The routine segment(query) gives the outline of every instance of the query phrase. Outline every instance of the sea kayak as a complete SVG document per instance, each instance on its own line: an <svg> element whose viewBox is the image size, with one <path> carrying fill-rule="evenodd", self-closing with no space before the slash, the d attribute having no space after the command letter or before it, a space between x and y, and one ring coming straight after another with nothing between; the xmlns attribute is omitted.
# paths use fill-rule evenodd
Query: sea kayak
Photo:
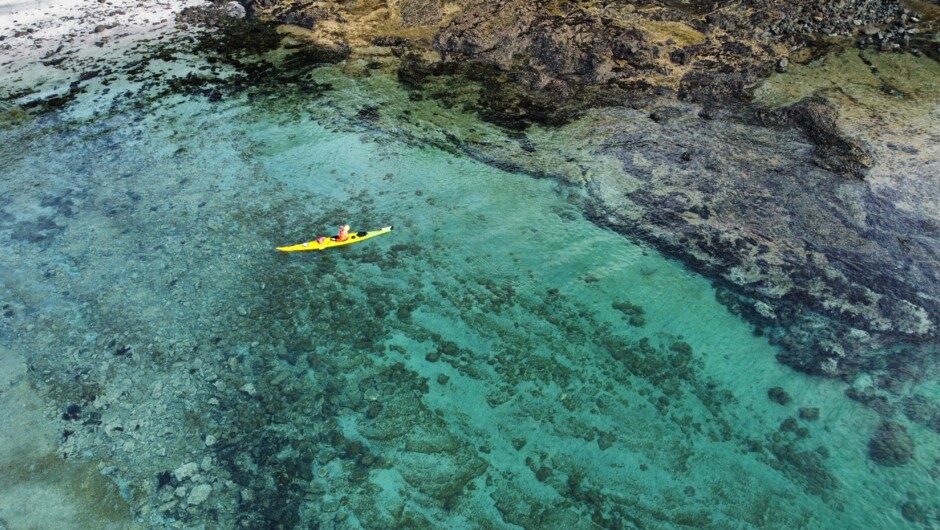
<svg viewBox="0 0 940 530"><path fill-rule="evenodd" d="M290 246L277 247L277 250L285 252L291 252L319 250L361 242L376 236L391 232L393 228L391 225L377 230L369 231L351 232L345 241L336 241L335 237L324 238L322 242L315 240Z"/></svg>

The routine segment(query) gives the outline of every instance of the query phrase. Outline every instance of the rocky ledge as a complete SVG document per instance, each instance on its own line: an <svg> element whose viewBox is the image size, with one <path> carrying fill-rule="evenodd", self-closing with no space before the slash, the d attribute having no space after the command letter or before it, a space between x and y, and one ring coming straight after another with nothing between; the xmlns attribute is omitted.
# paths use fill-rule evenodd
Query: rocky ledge
<svg viewBox="0 0 940 530"><path fill-rule="evenodd" d="M919 5L928 15L913 12L899 0L849 0L836 4L804 1L734 2L726 0L677 2L658 0L633 2L589 1L578 2L513 0L444 2L427 0L337 2L298 0L243 0L250 15L307 29L309 37L324 46L360 48L391 47L398 54L411 53L425 72L459 72L484 81L488 92L482 100L489 118L522 127L533 121L550 123L567 120L586 107L632 100L639 95L665 91L677 93L684 99L712 103L747 99L760 81L770 73L819 55L835 42L854 38L858 45L939 55L938 45L925 36L933 30L929 13L940 10L931 4Z"/></svg>

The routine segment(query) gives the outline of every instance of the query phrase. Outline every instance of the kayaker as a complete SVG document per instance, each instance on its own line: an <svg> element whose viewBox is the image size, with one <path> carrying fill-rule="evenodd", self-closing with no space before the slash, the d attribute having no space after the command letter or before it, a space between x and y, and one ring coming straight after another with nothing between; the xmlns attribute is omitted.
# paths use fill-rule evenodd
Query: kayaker
<svg viewBox="0 0 940 530"><path fill-rule="evenodd" d="M343 225L339 227L339 232L335 239L338 242L342 242L348 240L348 234L350 227L349 225Z"/></svg>

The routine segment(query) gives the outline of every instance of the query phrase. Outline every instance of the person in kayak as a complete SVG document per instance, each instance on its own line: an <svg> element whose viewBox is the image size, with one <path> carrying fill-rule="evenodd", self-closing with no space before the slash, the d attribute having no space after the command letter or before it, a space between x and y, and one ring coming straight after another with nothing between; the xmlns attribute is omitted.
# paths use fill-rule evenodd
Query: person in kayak
<svg viewBox="0 0 940 530"><path fill-rule="evenodd" d="M350 227L349 225L343 225L339 227L339 231L338 235L334 239L338 242L342 242L348 240L348 234Z"/></svg>

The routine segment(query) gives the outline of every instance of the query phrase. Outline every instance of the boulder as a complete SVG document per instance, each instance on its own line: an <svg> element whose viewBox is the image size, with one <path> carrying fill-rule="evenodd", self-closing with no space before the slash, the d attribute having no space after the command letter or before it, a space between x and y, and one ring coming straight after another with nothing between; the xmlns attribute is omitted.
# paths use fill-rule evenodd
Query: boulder
<svg viewBox="0 0 940 530"><path fill-rule="evenodd" d="M190 505L198 505L204 502L208 498L213 488L208 484L201 484L194 487L190 493L187 502Z"/></svg>

